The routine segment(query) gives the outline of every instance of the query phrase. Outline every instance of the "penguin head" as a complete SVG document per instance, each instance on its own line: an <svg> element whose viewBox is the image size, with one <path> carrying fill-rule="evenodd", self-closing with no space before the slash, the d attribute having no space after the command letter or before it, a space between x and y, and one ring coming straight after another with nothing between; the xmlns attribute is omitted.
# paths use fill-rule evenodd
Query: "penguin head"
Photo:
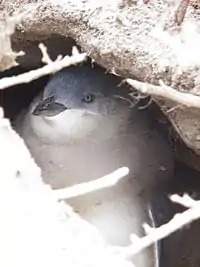
<svg viewBox="0 0 200 267"><path fill-rule="evenodd" d="M127 118L130 111L130 106L135 103L130 94L130 90L126 85L120 86L120 79L113 75L109 74L105 74L104 70L98 67L93 68L88 65L82 65L80 66L72 66L64 69L54 75L47 84L42 94L34 102L31 109L32 121L35 130L41 135L45 127L47 133L50 132L58 138L62 136L73 138L73 139L85 136L93 132L100 133L108 134L115 131L118 124L125 120ZM37 123L38 120L43 123Z"/></svg>

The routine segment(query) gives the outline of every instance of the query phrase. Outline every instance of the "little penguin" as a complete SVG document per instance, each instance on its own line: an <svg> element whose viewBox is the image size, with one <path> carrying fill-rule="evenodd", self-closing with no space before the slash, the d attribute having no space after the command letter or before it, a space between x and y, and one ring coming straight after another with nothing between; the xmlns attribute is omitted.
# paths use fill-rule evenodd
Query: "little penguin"
<svg viewBox="0 0 200 267"><path fill-rule="evenodd" d="M18 132L25 141L35 160L42 170L44 181L50 184L54 189L58 189L99 178L119 168L124 166L129 168L129 174L114 186L100 190L68 200L75 210L84 218L97 227L109 244L122 246L130 244L130 237L132 233L139 235L145 234L141 225L145 222L152 224L151 212L148 207L148 200L153 190L155 182L161 183L173 174L173 159L172 152L168 143L157 131L151 122L146 110L140 110L136 100L130 95L131 89L124 84L120 84L121 80L117 77L107 73L99 67L86 64L76 66L70 66L58 72L52 76L42 92L32 102L28 110L16 118L15 126ZM152 267L158 266L158 251L155 245L132 259L136 267Z"/></svg>

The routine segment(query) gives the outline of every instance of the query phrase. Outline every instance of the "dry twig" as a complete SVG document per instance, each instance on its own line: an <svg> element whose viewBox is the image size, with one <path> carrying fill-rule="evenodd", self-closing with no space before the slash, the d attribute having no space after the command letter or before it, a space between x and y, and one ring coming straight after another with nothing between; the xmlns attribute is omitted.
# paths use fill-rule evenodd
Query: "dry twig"
<svg viewBox="0 0 200 267"><path fill-rule="evenodd" d="M182 24L183 20L184 20L188 5L189 5L190 0L181 0L179 5L175 13L175 22L179 27Z"/></svg>
<svg viewBox="0 0 200 267"><path fill-rule="evenodd" d="M0 79L0 90L16 85L24 83L28 83L43 76L59 71L64 68L69 66L77 64L85 60L87 55L85 54L87 53L74 53L74 55L70 56L66 56L61 59L60 60L60 56L56 61L51 61L51 59L47 55L46 50L43 45L42 47L40 44L39 49L40 47L42 54L43 52L43 60L48 63L48 64L41 68L24 73L16 76L10 77L8 77Z"/></svg>
<svg viewBox="0 0 200 267"><path fill-rule="evenodd" d="M53 61L51 59L47 52L47 47L42 43L40 43L39 46L39 48L42 54L42 62L48 64L52 64Z"/></svg>
<svg viewBox="0 0 200 267"><path fill-rule="evenodd" d="M150 84L131 79L126 79L127 82L133 87L140 92L144 94L147 94L153 96L160 97L165 99L172 100L172 101L185 106L195 108L200 108L200 97L189 93L179 92L181 91L176 90L169 86L165 85L163 81L160 81L160 86Z"/></svg>
<svg viewBox="0 0 200 267"><path fill-rule="evenodd" d="M111 173L101 178L97 179L93 181L88 182L79 184L69 187L62 189L54 190L57 199L67 199L85 194L108 187L114 186L120 180L126 176L129 172L129 169L126 167L122 167Z"/></svg>
<svg viewBox="0 0 200 267"><path fill-rule="evenodd" d="M124 257L128 258L130 257L151 245L155 242L159 240L164 238L195 220L196 220L200 218L200 201L196 201L191 198L188 195L184 195L183 197L176 195L172 195L170 198L172 201L183 205L186 207L189 207L189 209L182 213L178 214L175 215L173 219L172 219L167 223L157 228L152 228L148 225L144 223L144 229L147 230L148 234L144 237L140 238L135 235L133 235L131 239L133 242L131 245L125 248L118 248L118 253L121 253L123 258Z"/></svg>

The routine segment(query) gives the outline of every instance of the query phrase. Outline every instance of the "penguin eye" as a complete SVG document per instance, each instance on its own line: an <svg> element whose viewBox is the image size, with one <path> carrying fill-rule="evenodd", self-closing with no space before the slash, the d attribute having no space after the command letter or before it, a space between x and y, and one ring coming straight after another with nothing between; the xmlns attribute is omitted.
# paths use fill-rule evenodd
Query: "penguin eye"
<svg viewBox="0 0 200 267"><path fill-rule="evenodd" d="M95 97L93 94L88 94L84 96L81 100L86 103L90 103L94 101Z"/></svg>

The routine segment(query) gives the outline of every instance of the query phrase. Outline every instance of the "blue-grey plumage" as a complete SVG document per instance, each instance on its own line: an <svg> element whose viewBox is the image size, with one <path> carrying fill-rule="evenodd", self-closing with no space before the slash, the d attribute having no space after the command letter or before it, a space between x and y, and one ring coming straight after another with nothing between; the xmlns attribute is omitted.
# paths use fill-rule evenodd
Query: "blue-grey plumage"
<svg viewBox="0 0 200 267"><path fill-rule="evenodd" d="M159 183L171 176L173 169L173 159L169 145L158 133L151 124L146 112L138 110L135 100L129 95L130 89L124 85L119 86L120 80L112 75L106 74L101 69L87 65L73 66L59 72L52 77L42 93L34 100L25 116L17 119L17 129L25 141L36 161L42 169L44 180L49 183L55 188L60 188L82 182L93 180L109 173L120 167L127 166L130 171L129 175L115 186L72 199L70 202L81 215L92 223L100 230L107 241L115 245L124 245L129 243L130 233L142 234L141 224L146 221L150 222L147 203L155 183ZM154 252L149 250L136 257L136 266L156 266L157 262L153 256L146 256Z"/></svg>

